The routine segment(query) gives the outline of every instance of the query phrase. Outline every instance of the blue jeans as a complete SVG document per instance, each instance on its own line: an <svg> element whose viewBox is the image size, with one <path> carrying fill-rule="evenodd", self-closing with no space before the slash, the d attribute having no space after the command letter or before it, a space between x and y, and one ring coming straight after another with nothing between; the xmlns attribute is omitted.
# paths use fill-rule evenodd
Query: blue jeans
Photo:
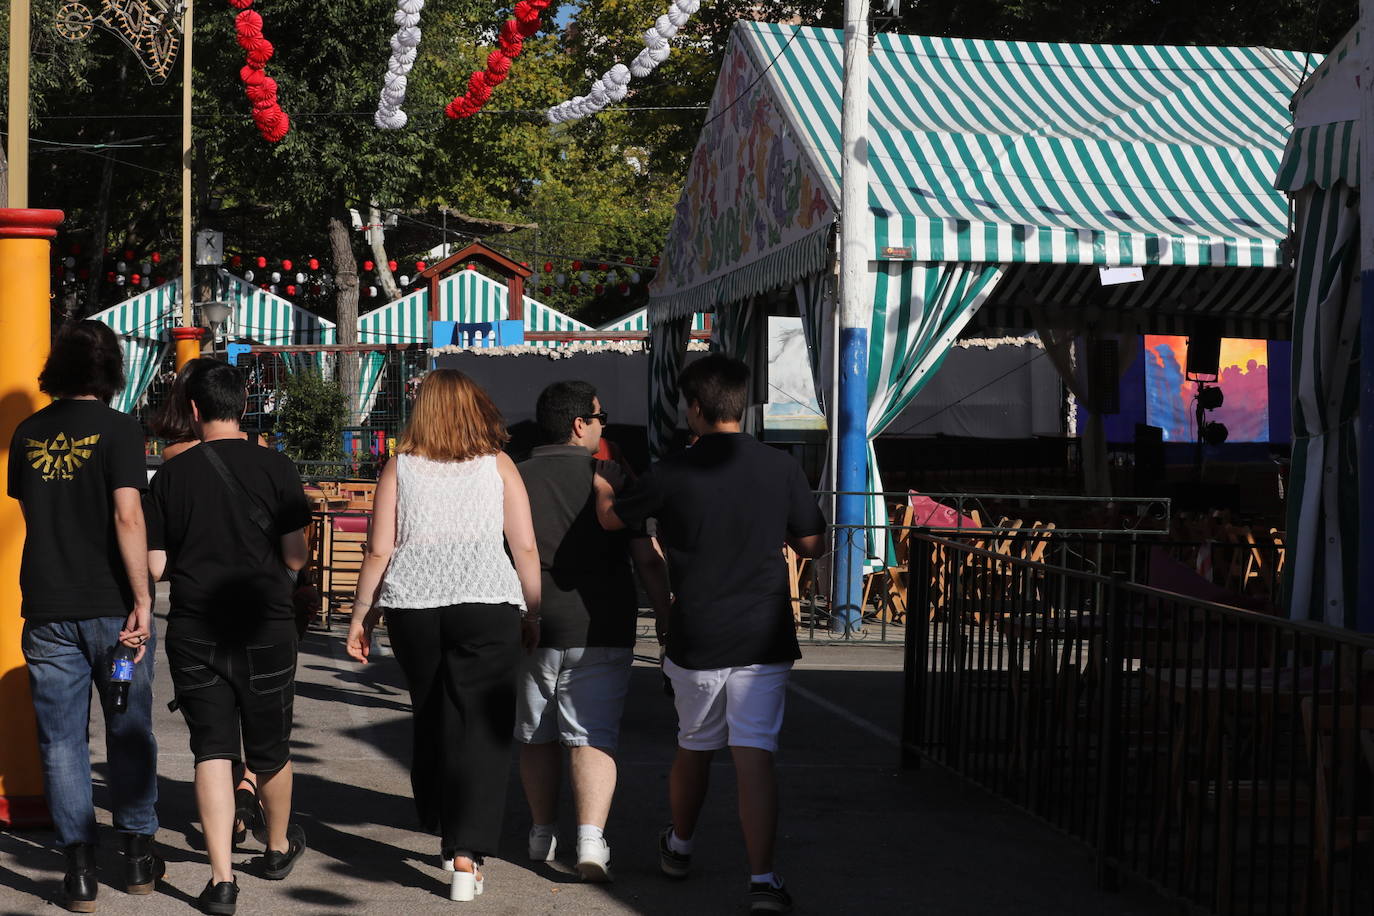
<svg viewBox="0 0 1374 916"><path fill-rule="evenodd" d="M46 794L60 846L96 842L96 822L93 800L88 736L92 682L98 690L106 722L106 745L114 826L121 832L151 835L157 831L157 747L152 731L152 689L155 636L150 636L145 655L136 666L125 712L113 712L106 703L114 647L125 617L106 617L83 620L45 622L25 621L21 647L27 663L36 718Z"/></svg>

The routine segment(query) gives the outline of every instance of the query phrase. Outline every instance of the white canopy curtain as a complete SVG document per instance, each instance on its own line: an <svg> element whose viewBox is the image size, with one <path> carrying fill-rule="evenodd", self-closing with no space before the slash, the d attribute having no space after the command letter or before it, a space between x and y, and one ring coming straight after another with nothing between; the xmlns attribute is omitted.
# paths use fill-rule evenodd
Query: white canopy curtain
<svg viewBox="0 0 1374 916"><path fill-rule="evenodd" d="M1286 566L1285 595L1291 619L1323 621L1340 627L1355 628L1359 540L1357 455L1359 392L1360 287L1359 278L1359 192L1339 181L1326 188L1310 185L1295 196L1300 247L1296 263L1293 354L1294 433L1287 526L1289 558Z"/></svg>
<svg viewBox="0 0 1374 916"><path fill-rule="evenodd" d="M868 559L872 567L889 565L890 543L879 544L875 533L887 522L882 483L873 442L911 402L943 360L951 344L993 290L1003 273L1003 265L953 262L921 264L890 262L876 262L873 317L869 342L868 369L868 490L872 493L865 518L869 529Z"/></svg>

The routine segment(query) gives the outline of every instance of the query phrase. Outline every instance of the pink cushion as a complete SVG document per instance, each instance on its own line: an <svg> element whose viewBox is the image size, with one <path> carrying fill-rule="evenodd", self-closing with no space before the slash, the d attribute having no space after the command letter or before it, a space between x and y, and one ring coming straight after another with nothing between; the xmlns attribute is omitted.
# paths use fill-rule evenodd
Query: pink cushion
<svg viewBox="0 0 1374 916"><path fill-rule="evenodd" d="M351 532L355 533L357 532L366 533L368 526L368 518L364 516L335 516L332 521L332 527L334 531Z"/></svg>
<svg viewBox="0 0 1374 916"><path fill-rule="evenodd" d="M943 528L972 528L976 527L971 519L960 514L956 509L937 502L927 496L922 495L913 490L909 492L910 504L913 509L912 525L920 527Z"/></svg>

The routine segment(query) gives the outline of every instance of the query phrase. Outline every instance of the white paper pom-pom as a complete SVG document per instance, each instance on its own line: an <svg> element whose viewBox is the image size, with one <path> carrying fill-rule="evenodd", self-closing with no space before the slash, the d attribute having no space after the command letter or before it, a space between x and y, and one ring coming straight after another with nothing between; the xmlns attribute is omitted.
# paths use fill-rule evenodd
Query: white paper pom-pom
<svg viewBox="0 0 1374 916"><path fill-rule="evenodd" d="M388 62L374 122L381 129L399 129L407 123L408 117L401 108L406 94L408 82L407 75L414 66L421 37L419 26L420 14L425 0L397 0L397 8L392 17L398 27L389 42L392 53Z"/></svg>
<svg viewBox="0 0 1374 916"><path fill-rule="evenodd" d="M665 39L669 39L675 36L678 30L677 25L672 22L667 14L658 17L654 25L654 30Z"/></svg>
<svg viewBox="0 0 1374 916"><path fill-rule="evenodd" d="M674 7L666 15L675 28L680 29L687 22L690 17L686 14Z"/></svg>

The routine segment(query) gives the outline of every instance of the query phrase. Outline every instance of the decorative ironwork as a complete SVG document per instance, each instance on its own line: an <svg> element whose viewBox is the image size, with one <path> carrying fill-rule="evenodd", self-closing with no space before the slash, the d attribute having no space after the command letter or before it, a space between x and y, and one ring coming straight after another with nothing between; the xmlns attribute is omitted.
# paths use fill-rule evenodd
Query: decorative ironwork
<svg viewBox="0 0 1374 916"><path fill-rule="evenodd" d="M99 14L94 14L88 2L73 1L62 4L56 15L55 28L60 36L71 41L84 41L96 25L117 37L136 55L153 85L160 85L166 81L172 70L181 44L183 24L183 4L166 0L99 0Z"/></svg>

